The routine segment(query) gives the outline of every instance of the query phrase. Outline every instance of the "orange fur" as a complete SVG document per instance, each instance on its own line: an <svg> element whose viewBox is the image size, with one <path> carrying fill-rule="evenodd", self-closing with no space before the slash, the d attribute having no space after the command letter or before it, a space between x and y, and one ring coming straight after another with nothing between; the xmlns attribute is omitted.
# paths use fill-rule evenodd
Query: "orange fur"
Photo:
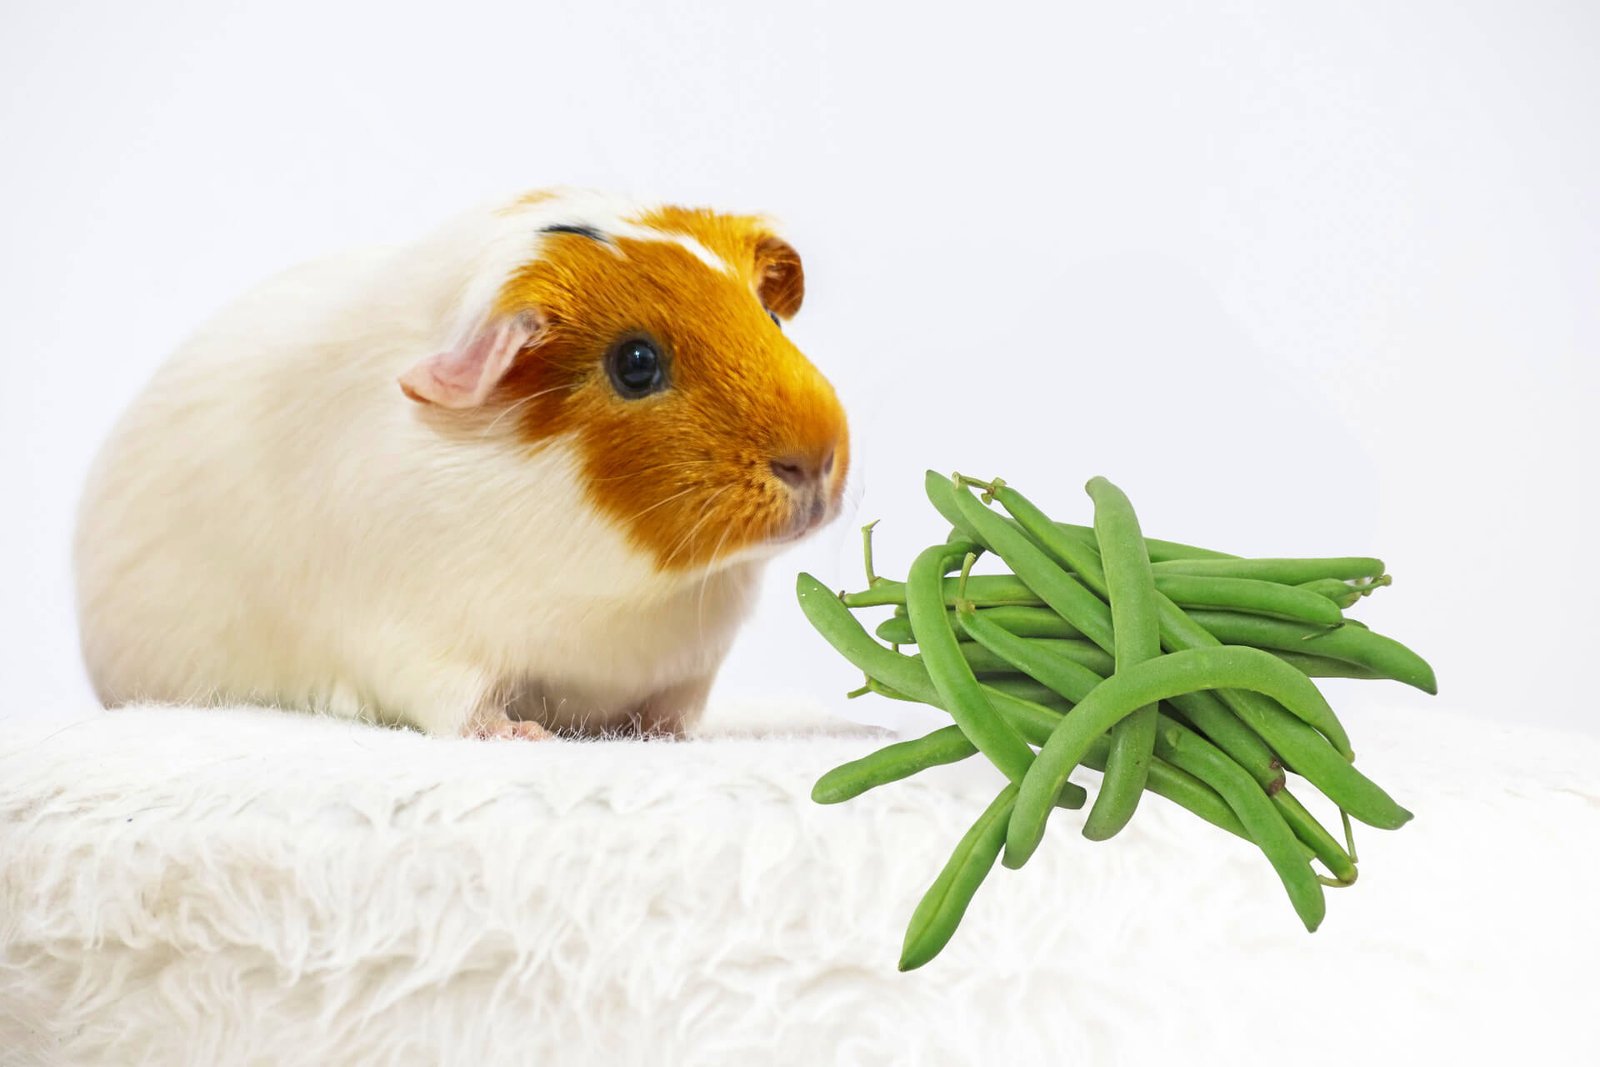
<svg viewBox="0 0 1600 1067"><path fill-rule="evenodd" d="M836 505L849 463L846 419L830 384L767 316L767 306L781 315L797 310L804 285L798 255L755 218L668 207L637 220L664 233L690 236L730 265L726 271L713 268L673 239L617 238L613 248L578 235L550 234L543 255L510 278L500 295L500 313L538 308L549 323L534 345L520 353L493 401L518 405L519 433L530 445L569 436L577 443L592 501L666 570L702 570L748 546L798 533L805 521L769 465L777 457L835 455L827 488L830 507ZM671 389L639 400L622 400L612 388L603 361L616 341L633 333L653 337L665 360Z"/></svg>

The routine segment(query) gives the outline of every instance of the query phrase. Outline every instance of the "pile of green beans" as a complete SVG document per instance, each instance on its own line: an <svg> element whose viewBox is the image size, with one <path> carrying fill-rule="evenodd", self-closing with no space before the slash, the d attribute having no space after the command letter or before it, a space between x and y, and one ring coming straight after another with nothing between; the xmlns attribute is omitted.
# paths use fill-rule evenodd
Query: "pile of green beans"
<svg viewBox="0 0 1600 1067"><path fill-rule="evenodd" d="M953 526L948 538L918 554L902 583L874 573L870 525L862 531L868 587L838 595L807 573L797 577L799 605L818 632L867 677L859 691L939 707L954 723L920 738L900 741L828 772L815 784L813 800L831 805L926 769L983 754L1009 782L970 828L911 916L900 961L902 971L922 966L943 949L996 860L1020 868L1040 845L1051 811L1087 805L1088 792L1068 777L1079 766L1102 772L1100 786L1083 821L1083 836L1106 841L1127 825L1148 790L1261 849L1307 930L1315 930L1325 914L1324 887L1349 886L1357 877L1351 820L1395 830L1412 816L1354 766L1351 740L1312 678L1390 678L1434 694L1434 672L1417 653L1345 616L1344 611L1391 581L1381 560L1366 557L1251 559L1145 536L1127 495L1102 477L1089 480L1093 525L1058 523L1006 482L929 473L924 484L931 504ZM1288 787L1288 772L1323 793L1341 812L1342 842L1312 817ZM1011 573L971 575L973 564L986 553L998 558ZM873 635L853 612L892 607Z"/></svg>

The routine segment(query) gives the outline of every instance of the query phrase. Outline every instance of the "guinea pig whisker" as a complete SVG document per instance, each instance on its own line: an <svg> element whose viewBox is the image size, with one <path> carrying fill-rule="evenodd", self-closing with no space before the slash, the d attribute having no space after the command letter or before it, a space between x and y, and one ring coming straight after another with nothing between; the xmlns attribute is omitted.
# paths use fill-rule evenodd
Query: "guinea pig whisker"
<svg viewBox="0 0 1600 1067"><path fill-rule="evenodd" d="M636 521L644 515L656 509L693 492L697 487L691 486L645 508L631 516L624 521L630 523Z"/></svg>
<svg viewBox="0 0 1600 1067"><path fill-rule="evenodd" d="M482 436L487 436L505 417L545 395L559 391L566 386L557 386L537 392L521 399L508 406L493 419L482 432Z"/></svg>
<svg viewBox="0 0 1600 1067"><path fill-rule="evenodd" d="M655 464L633 469L623 474L608 477L591 479L596 483L625 480L637 480L641 475L667 471L689 471L698 472L703 470L703 464L696 462L681 462L674 462Z"/></svg>
<svg viewBox="0 0 1600 1067"><path fill-rule="evenodd" d="M676 557L679 551L690 544L700 528L713 514L711 505L722 495L735 487L728 484L709 496L703 506L703 511L701 516L685 535L680 539L666 558L664 565L669 565Z"/></svg>
<svg viewBox="0 0 1600 1067"><path fill-rule="evenodd" d="M706 569L702 576L697 599L697 625L700 632L704 634L704 604L707 588L711 579L716 573L713 569L721 554L722 549L734 527L729 525L724 527L723 532L706 565Z"/></svg>

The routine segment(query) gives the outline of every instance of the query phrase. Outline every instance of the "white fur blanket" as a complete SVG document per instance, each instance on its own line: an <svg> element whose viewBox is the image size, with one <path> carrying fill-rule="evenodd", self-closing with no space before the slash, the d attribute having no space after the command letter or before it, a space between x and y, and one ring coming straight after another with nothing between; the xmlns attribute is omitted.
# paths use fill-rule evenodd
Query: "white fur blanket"
<svg viewBox="0 0 1600 1067"><path fill-rule="evenodd" d="M132 709L67 726L0 722L0 1063L885 1064L1235 1062L1594 1062L1600 977L1600 738L1514 731L1435 712L1351 717L1363 765L1418 816L1399 833L1359 832L1361 882L1331 896L1323 929L1306 935L1259 854L1157 798L1147 798L1128 831L1102 845L1076 835L1083 813L1058 811L1041 854L1021 872L995 870L946 953L918 973L894 970L911 907L997 784L979 765L947 769L826 809L807 799L818 773L879 743L860 734L639 743L439 742L418 735L257 710Z"/></svg>

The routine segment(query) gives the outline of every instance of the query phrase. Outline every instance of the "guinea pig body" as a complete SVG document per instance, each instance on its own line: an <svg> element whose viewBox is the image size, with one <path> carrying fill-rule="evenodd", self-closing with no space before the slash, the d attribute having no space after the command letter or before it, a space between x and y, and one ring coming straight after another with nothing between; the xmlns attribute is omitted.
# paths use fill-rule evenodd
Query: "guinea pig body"
<svg viewBox="0 0 1600 1067"><path fill-rule="evenodd" d="M80 514L76 553L82 647L102 701L254 702L413 726L437 735L522 733L518 719L556 728L680 730L692 721L753 597L765 559L836 512L847 462L846 424L830 386L776 326L799 306L800 261L762 219L629 204L586 193L541 193L467 215L415 245L350 254L289 271L245 296L192 338L162 367L113 432L92 472Z"/></svg>

